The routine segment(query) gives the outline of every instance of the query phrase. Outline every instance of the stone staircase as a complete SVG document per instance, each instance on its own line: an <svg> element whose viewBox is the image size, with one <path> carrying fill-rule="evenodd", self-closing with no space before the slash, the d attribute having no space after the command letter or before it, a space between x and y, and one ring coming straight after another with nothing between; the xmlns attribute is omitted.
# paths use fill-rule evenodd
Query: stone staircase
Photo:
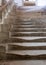
<svg viewBox="0 0 46 65"><path fill-rule="evenodd" d="M9 24L11 24L11 26L9 34L9 39L7 41L7 47L6 52L8 60L9 59L23 60L34 59L46 59L46 24L42 21L38 19L34 18L36 19L32 19L28 21L24 20L26 21L22 20L18 20L18 18L15 22L16 17L15 19L16 16L15 13L15 8L14 11L11 12L9 18L8 16ZM12 20L11 21L11 19L12 19Z"/></svg>
<svg viewBox="0 0 46 65"><path fill-rule="evenodd" d="M31 59L32 55L33 56L36 58L37 55L39 58L39 55L43 56L41 55L46 55L46 26L43 26L45 25L41 22L38 22L34 20L35 21L30 20L32 21L22 21L20 20L18 21L14 24L11 26L10 37L11 41L10 42L12 43L8 43L8 52L6 53L10 54L17 55L17 58L16 59L25 59L26 56L27 58L27 59ZM15 57L16 57L16 56L15 55ZM23 57L24 57L25 58L23 58ZM31 58L29 58L29 57L30 57ZM38 59L38 58L37 57L37 59Z"/></svg>

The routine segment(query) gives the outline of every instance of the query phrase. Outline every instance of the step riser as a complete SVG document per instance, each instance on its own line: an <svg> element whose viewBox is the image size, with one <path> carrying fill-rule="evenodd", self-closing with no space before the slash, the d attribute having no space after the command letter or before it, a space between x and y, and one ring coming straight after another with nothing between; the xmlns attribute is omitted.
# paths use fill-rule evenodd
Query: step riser
<svg viewBox="0 0 46 65"><path fill-rule="evenodd" d="M17 32L12 32L12 34L46 34L46 32L19 32L15 33ZM11 33L11 32L10 31L10 33Z"/></svg>
<svg viewBox="0 0 46 65"><path fill-rule="evenodd" d="M26 36L31 37L33 36L38 37L36 36L41 37L43 37L41 36L46 37L46 33L38 33L26 34L15 34L17 33L13 34L12 32L11 37L28 37Z"/></svg>
<svg viewBox="0 0 46 65"><path fill-rule="evenodd" d="M34 55L30 55L29 57L28 55L18 55L18 54L12 54L11 53L9 54L8 52L6 55L7 55L7 60L11 60L12 61L12 60L18 60L19 63L22 65L21 61L24 61L27 60L26 62L28 63L28 64L26 64L27 65L29 64L29 65L32 64L30 61L29 62L27 62L28 60L39 60L40 61L40 60L46 60L46 55L45 54L44 55L42 54L41 55L36 55L35 57ZM39 64L42 65L42 62ZM37 62L36 65L37 65L38 62L36 61ZM46 62L45 65L46 65ZM29 63L30 62L30 64ZM19 60L20 60L20 61ZM18 63L17 63L18 64ZM25 64L24 64L25 65Z"/></svg>
<svg viewBox="0 0 46 65"><path fill-rule="evenodd" d="M43 27L43 25L30 25L32 24L28 25L23 25L25 24L21 25L21 24L17 26L28 27L32 26L30 27L34 26ZM15 23L13 26L16 27ZM17 22L16 21L16 23L17 23Z"/></svg>
<svg viewBox="0 0 46 65"><path fill-rule="evenodd" d="M35 19L36 20L23 20L17 19L18 23L19 22L29 23L27 22L34 23L34 22L37 23L41 23L40 19L39 21Z"/></svg>
<svg viewBox="0 0 46 65"><path fill-rule="evenodd" d="M21 61L24 60L22 61L27 60L26 63L28 60L40 60L38 61L43 60L46 60L46 55L44 54L33 56L35 55L29 55L31 56L27 55L21 55L8 53L6 54L7 56L7 60L21 60L19 61L16 63L18 64L18 62L21 63L19 62L23 62ZM39 64L42 65L42 63ZM29 62L32 64L30 61ZM26 64L27 65L30 63ZM34 64L33 63L33 65L34 65ZM36 62L37 62L37 61L36 61ZM22 65L22 63L21 64Z"/></svg>
<svg viewBox="0 0 46 65"><path fill-rule="evenodd" d="M20 25L35 25L31 23L27 23L25 24L26 23L21 23L17 22L17 21L16 19L16 23L13 24L13 26ZM12 19L11 18L11 20L12 20Z"/></svg>
<svg viewBox="0 0 46 65"><path fill-rule="evenodd" d="M26 23L20 22L22 23L18 22L15 24L21 24L19 25L24 24L36 25L42 25L40 24L36 23L38 24L32 23L28 22L30 23ZM14 18L15 18L15 17L14 16Z"/></svg>
<svg viewBox="0 0 46 65"><path fill-rule="evenodd" d="M45 34L41 35L43 34L39 34L35 35L37 34L27 35L15 35L17 34L13 35L15 34L11 35L11 37L27 37L28 35L28 37L32 36L33 37L38 37L36 36L41 37L46 37L46 35Z"/></svg>
<svg viewBox="0 0 46 65"><path fill-rule="evenodd" d="M9 50L18 50L16 51L21 50L23 51L24 50L46 50L46 46L28 46L30 47L23 46L11 45L9 45Z"/></svg>
<svg viewBox="0 0 46 65"><path fill-rule="evenodd" d="M12 33L11 36L15 37L16 36L21 37L25 37L30 36L28 37L32 36L36 36L41 37L39 36L43 37L42 36L45 37L46 37L46 33L35 33L27 34L23 34L17 33L19 34L15 33Z"/></svg>
<svg viewBox="0 0 46 65"><path fill-rule="evenodd" d="M27 26L23 27L20 26L16 27L18 26L14 27L13 28L13 29L18 28L18 29L20 28L24 29L25 28L29 29L27 28L44 28L46 27L37 26L33 26L25 27Z"/></svg>
<svg viewBox="0 0 46 65"><path fill-rule="evenodd" d="M46 32L46 30L45 29L41 29L40 31L40 29L34 30L21 30L17 29L19 30L13 30L13 32L44 32L42 31Z"/></svg>

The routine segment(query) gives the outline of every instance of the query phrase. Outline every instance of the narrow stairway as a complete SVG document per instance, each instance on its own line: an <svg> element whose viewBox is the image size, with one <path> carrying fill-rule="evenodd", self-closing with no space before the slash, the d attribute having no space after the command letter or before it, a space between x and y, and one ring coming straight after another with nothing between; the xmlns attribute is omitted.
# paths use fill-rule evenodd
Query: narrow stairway
<svg viewBox="0 0 46 65"><path fill-rule="evenodd" d="M9 32L10 36L9 34L10 39L8 43L8 49L7 54L11 56L8 56L9 59L12 59L10 58L14 59L18 59L16 60L20 59L18 60L22 59L20 60L25 59L41 59L39 58L43 59L44 58L45 60L46 56L46 26L44 25L45 24L40 21L36 19L31 19L30 21L16 20L13 24L12 22L10 33ZM15 16L17 15L13 14L12 15L15 20ZM14 10L14 12L15 12L15 11ZM11 13L12 13L12 12L11 11ZM11 15L10 14L10 16L11 16ZM12 57L13 57L14 58L12 58Z"/></svg>

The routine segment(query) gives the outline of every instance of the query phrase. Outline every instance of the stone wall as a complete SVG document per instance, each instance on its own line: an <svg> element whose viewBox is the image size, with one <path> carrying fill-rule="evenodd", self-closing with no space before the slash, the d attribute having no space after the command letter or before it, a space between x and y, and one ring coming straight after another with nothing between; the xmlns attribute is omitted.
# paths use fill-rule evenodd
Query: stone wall
<svg viewBox="0 0 46 65"><path fill-rule="evenodd" d="M0 24L0 43L9 38L9 32L10 28L9 30L10 27L6 24Z"/></svg>

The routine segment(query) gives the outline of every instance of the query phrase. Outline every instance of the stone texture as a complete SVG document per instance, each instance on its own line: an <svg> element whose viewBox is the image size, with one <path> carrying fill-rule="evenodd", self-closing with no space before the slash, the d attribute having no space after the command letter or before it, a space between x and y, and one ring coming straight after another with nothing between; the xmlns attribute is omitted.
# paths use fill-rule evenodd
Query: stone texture
<svg viewBox="0 0 46 65"><path fill-rule="evenodd" d="M0 65L1 64L4 65L2 64L9 65L46 65L46 60L22 60L20 61L9 61L2 63L1 61Z"/></svg>

